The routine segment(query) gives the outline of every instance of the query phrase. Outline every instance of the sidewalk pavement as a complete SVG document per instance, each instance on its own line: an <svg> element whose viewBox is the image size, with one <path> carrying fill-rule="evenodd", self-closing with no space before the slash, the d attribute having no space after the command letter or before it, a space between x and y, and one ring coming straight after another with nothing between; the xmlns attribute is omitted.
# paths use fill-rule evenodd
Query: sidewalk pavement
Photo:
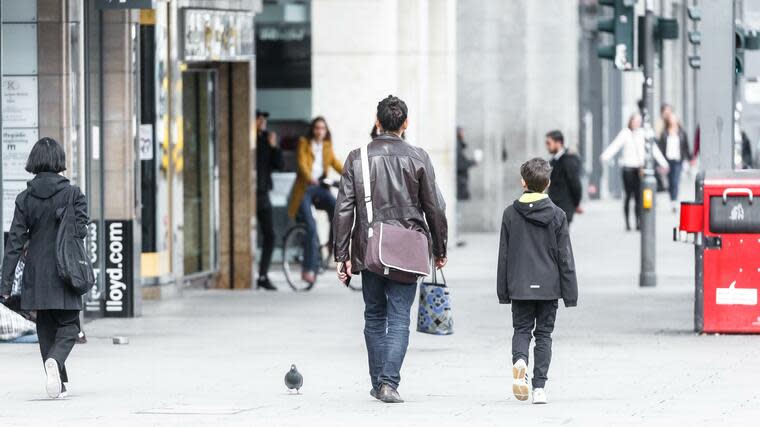
<svg viewBox="0 0 760 427"><path fill-rule="evenodd" d="M457 333L444 338L412 332L400 390L407 403L387 406L370 398L363 335L361 294L341 287L331 276L323 276L311 293L295 294L279 281L280 292L192 290L173 300L146 303L144 317L131 320L99 320L86 325L90 343L75 347L69 365L71 397L65 400L46 400L42 365L35 345L0 345L0 426L178 425L235 426L498 426L508 425L631 426L635 425L756 426L760 417L760 336L698 336L692 332L693 292L693 246L670 242L670 230L678 218L663 206L658 215L658 286L652 290L638 288L639 234L623 231L620 201L590 202L571 228L579 276L580 296L578 308L559 310L554 338L553 359L547 386L549 405L535 406L511 397L510 324L509 306L498 306L495 291L496 234L466 234L467 247L452 248L446 274L452 294ZM292 362L306 377L301 395L287 393L282 378ZM112 345L110 336L128 335L130 345Z"/></svg>

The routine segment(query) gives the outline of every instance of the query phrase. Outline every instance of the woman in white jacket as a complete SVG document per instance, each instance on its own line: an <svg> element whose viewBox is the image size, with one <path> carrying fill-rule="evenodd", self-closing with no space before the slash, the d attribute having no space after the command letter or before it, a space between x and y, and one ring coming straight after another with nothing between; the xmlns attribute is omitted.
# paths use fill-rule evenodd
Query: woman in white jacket
<svg viewBox="0 0 760 427"><path fill-rule="evenodd" d="M646 154L646 147L645 138L642 128L642 119L640 113L635 113L630 116L627 127L623 128L601 155L602 163L608 163L622 150L621 157L619 163L622 169L624 189L624 210L626 230L631 230L629 219L629 200L634 197L635 209L636 229L640 229L641 189L641 173L645 164ZM664 168L668 167L667 161L657 146L653 144L653 154L657 164Z"/></svg>

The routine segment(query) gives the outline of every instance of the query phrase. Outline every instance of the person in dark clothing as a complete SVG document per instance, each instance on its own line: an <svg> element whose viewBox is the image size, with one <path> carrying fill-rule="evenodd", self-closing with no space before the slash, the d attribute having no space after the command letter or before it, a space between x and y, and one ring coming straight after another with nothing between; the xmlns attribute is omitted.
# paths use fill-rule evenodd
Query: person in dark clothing
<svg viewBox="0 0 760 427"><path fill-rule="evenodd" d="M526 192L503 212L497 272L497 293L500 304L512 304L513 329L512 350L513 372L513 393L518 400L527 400L530 394L527 371L531 334L535 335L533 385L533 403L546 403L547 399L544 389L551 359L552 336L559 299L563 299L566 307L577 306L578 292L574 258L565 214L544 192L550 184L551 168L544 159L534 158L521 165L522 185Z"/></svg>
<svg viewBox="0 0 760 427"><path fill-rule="evenodd" d="M471 196L469 188L469 169L478 164L476 161L469 158L465 152L467 145L464 139L464 132L462 127L457 127L457 156L456 160L457 182L457 200L469 200Z"/></svg>
<svg viewBox="0 0 760 427"><path fill-rule="evenodd" d="M370 226L365 203L366 197L372 200L373 222L381 221L424 233L429 236L436 268L442 268L447 262L446 253L448 225L442 198L437 190L434 170L429 155L422 149L403 141L402 136L408 125L406 104L397 97L389 96L378 103L376 126L379 134L367 147L367 151L372 195L365 194L361 165L361 149L355 149L349 155L344 165L333 221L333 242L339 280L344 283L354 274L362 273L362 289L365 305L365 326L364 330L372 389L369 395L386 403L403 403L397 390L401 379L400 372L408 345L411 308L416 294L416 283L403 283L369 271L364 264L369 238L368 231Z"/></svg>
<svg viewBox="0 0 760 427"><path fill-rule="evenodd" d="M277 289L268 278L268 273L274 247L274 236L273 210L269 196L269 192L273 187L271 174L273 170L282 170L282 153L278 146L276 134L267 130L267 121L270 113L256 110L257 138L256 163L257 180L256 197L257 207L256 211L257 219L262 235L262 244L261 257L259 261L259 276L257 280L257 288L273 291Z"/></svg>
<svg viewBox="0 0 760 427"><path fill-rule="evenodd" d="M552 202L562 209L566 215L568 223L571 223L575 213L583 213L580 205L582 197L582 187L580 179L581 162L579 157L575 154L569 153L565 147L564 138L563 134L557 130L553 130L546 134L545 143L549 152L552 156L550 163L552 168L551 177L552 184L549 189L548 195Z"/></svg>
<svg viewBox="0 0 760 427"><path fill-rule="evenodd" d="M82 308L82 298L61 279L57 271L56 254L56 239L58 228L58 210L66 206L70 199L71 191L75 192L74 204L78 238L84 239L87 234L88 217L86 199L78 187L71 186L68 179L59 174L65 170L65 154L61 144L50 138L42 138L32 147L25 169L36 176L27 185L27 189L18 195L15 202L15 210L5 250L0 287L0 296L7 297L11 290L16 266L21 256L24 246L28 241L23 278L21 309L37 311L37 328L40 350L47 378L46 391L51 398L65 397L68 378L65 363L77 339L79 332L79 313Z"/></svg>

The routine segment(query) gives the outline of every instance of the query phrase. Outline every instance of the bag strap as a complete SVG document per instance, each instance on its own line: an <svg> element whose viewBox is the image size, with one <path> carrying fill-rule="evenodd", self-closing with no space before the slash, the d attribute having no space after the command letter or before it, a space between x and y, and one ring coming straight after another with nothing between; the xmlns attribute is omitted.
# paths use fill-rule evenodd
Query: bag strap
<svg viewBox="0 0 760 427"><path fill-rule="evenodd" d="M433 284L437 284L442 286L445 287L447 286L445 276L443 273L443 269L440 269L440 270L433 265L432 267L433 271L432 276L433 280ZM440 271L443 281L443 283L439 283L437 277L437 272Z"/></svg>
<svg viewBox="0 0 760 427"><path fill-rule="evenodd" d="M366 145L361 147L360 151L361 157L361 164L365 206L368 220L368 231L370 238L372 235L372 230L371 225L373 221L373 209L370 176L368 153L368 145Z"/></svg>

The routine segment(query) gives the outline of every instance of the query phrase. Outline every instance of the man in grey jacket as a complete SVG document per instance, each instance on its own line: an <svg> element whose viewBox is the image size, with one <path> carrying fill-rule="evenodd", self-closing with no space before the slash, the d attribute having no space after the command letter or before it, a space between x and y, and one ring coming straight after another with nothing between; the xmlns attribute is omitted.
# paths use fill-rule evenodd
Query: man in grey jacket
<svg viewBox="0 0 760 427"><path fill-rule="evenodd" d="M513 368L513 393L518 400L528 400L529 394L527 371L529 347L533 335L537 341L534 350L533 403L546 403L547 399L544 390L551 358L551 334L553 330L559 298L563 299L567 308L577 305L578 292L573 255L565 212L554 204L545 193L550 183L551 167L544 159L534 158L521 165L522 185L526 192L503 212L497 274L497 292L500 304L512 304L513 327L514 331L512 342Z"/></svg>

